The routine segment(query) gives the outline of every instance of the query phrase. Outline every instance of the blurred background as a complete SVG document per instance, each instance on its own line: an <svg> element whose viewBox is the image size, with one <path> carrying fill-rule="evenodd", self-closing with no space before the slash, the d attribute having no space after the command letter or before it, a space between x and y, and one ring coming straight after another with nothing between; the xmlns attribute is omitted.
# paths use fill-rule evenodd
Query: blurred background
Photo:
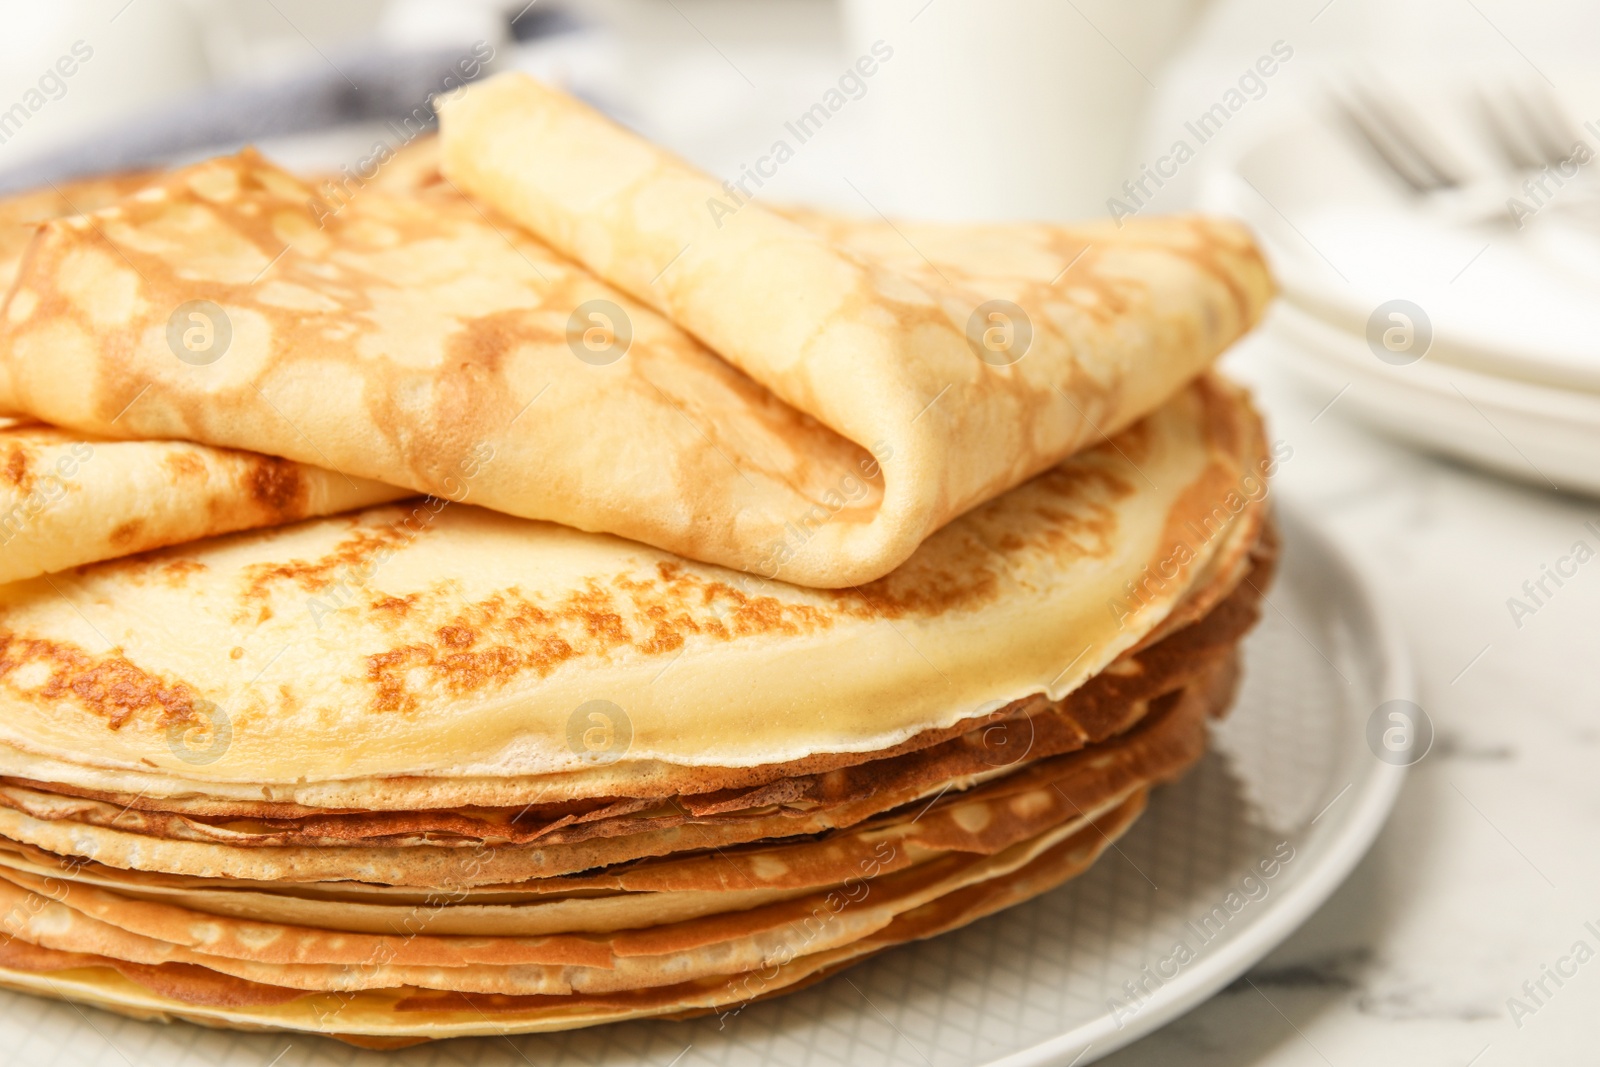
<svg viewBox="0 0 1600 1067"><path fill-rule="evenodd" d="M847 212L953 219L1083 219L1114 227L1142 214L1200 209L1238 215L1257 232L1284 289L1268 323L1227 358L1227 368L1257 390L1275 437L1293 447L1275 492L1352 547L1407 624L1436 738L1374 851L1324 910L1241 983L1106 1063L1545 1063L1589 1060L1600 977L1582 973L1532 1019L1510 1016L1507 1002L1584 931L1600 876L1590 843L1599 829L1600 686L1590 666L1600 610L1600 506L1600 166L1600 4L1540 0L295 0L0 0L0 190L81 172L197 158L254 141L289 167L358 168L381 145L397 149L431 120L427 98L487 72L521 69L562 85L759 201L804 201Z"/></svg>

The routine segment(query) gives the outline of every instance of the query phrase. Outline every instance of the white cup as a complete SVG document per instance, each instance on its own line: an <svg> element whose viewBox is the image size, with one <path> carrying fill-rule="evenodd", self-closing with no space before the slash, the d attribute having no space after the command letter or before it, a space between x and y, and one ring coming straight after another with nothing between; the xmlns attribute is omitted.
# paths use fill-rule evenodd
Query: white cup
<svg viewBox="0 0 1600 1067"><path fill-rule="evenodd" d="M880 41L894 50L863 100L875 203L890 214L936 219L1058 219L1100 216L1123 176L1151 84L1205 0L841 0L846 42L853 58Z"/></svg>
<svg viewBox="0 0 1600 1067"><path fill-rule="evenodd" d="M0 112L9 118L0 124L0 170L88 135L121 118L134 115L164 99L207 83L209 73L197 30L187 8L178 0L59 0L49 4L0 0L0 20L7 28L0 36Z"/></svg>

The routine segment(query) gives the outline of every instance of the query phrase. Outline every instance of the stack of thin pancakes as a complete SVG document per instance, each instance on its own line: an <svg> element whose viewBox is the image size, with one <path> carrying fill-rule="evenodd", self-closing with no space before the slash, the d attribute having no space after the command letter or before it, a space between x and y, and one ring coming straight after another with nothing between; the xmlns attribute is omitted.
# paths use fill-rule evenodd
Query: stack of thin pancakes
<svg viewBox="0 0 1600 1067"><path fill-rule="evenodd" d="M1264 482L1276 462L1245 396L1205 367L1259 317L1271 287L1247 238L1226 224L1193 219L1114 229L1047 227L919 228L740 208L732 223L704 207L709 179L523 78L474 88L445 115L442 173L426 146L338 205L251 154L0 205L0 222L42 219L4 268L14 277L0 334L0 400L20 421L0 435L0 705L0 984L152 1018L318 1032L378 1048L459 1035L555 1030L628 1018L736 1012L890 947L961 926L1081 874L1140 815L1149 792L1204 753L1208 720L1226 711L1275 555ZM985 297L1033 318L991 346Z"/></svg>

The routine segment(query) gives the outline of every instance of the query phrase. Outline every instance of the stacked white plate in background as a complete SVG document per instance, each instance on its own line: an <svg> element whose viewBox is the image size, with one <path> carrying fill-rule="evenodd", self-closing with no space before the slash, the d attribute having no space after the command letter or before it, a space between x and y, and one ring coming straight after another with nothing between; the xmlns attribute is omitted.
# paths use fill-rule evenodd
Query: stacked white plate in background
<svg viewBox="0 0 1600 1067"><path fill-rule="evenodd" d="M1254 132L1204 177L1199 207L1246 218L1262 239L1284 291L1267 328L1288 346L1292 371L1329 403L1395 437L1538 485L1600 494L1600 120L1600 110L1559 95L1533 71L1395 83L1368 70L1325 79L1326 85Z"/></svg>

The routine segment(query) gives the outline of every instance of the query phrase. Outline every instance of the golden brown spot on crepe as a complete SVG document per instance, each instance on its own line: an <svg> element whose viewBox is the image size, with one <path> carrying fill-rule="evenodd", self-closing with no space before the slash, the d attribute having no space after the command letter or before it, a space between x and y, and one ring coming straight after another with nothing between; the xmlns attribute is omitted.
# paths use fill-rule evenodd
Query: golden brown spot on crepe
<svg viewBox="0 0 1600 1067"><path fill-rule="evenodd" d="M991 545L974 541L968 550L973 556L995 548L1010 556L1030 548L1041 548L1056 558L1103 557L1113 551L1117 534L1116 503L1137 491L1137 485L1105 468L1083 462L1048 470L1034 479L1030 486L1044 492L1028 494L1026 511L1004 498L979 510L1003 524ZM935 567L914 559L900 569L871 583L829 594L840 611L857 616L885 618L938 615L983 604L998 595L1000 571L965 561L951 567Z"/></svg>
<svg viewBox="0 0 1600 1067"><path fill-rule="evenodd" d="M164 725L196 718L196 694L184 683L164 680L141 669L116 650L95 656L72 644L37 638L24 638L8 632L0 634L0 682L10 683L19 669L39 665L49 671L45 683L28 692L31 698L49 701L70 701L105 718L110 729L119 729L131 718L142 713L155 713L159 724Z"/></svg>
<svg viewBox="0 0 1600 1067"><path fill-rule="evenodd" d="M591 581L588 589L581 593L569 594L563 612L581 620L589 636L598 639L605 644L619 645L631 642L631 636L609 593L597 589Z"/></svg>
<svg viewBox="0 0 1600 1067"><path fill-rule="evenodd" d="M176 586L182 585L189 576L203 572L207 569L205 564L193 559L183 558L178 558L164 564L160 569L169 584Z"/></svg>
<svg viewBox="0 0 1600 1067"><path fill-rule="evenodd" d="M916 581L907 581L903 575L893 574L850 590L836 591L833 595L844 613L872 618L899 618L911 615L934 615L959 606L966 606L991 599L998 586L998 576L986 566L950 569L918 568Z"/></svg>
<svg viewBox="0 0 1600 1067"><path fill-rule="evenodd" d="M722 613L719 620L713 615L724 635L740 637L777 633L792 635L810 632L830 626L833 622L826 612L808 605L788 604L771 595L751 595L720 581L704 581L701 587L702 605Z"/></svg>
<svg viewBox="0 0 1600 1067"><path fill-rule="evenodd" d="M655 579L617 578L610 589L591 583L554 605L533 603L512 587L429 624L422 597L386 598L371 605L396 621L424 625L426 629L405 628L416 636L367 657L369 681L375 686L372 711L403 711L417 707L421 689L437 684L458 695L498 686L527 671L543 676L568 659L626 648L651 656L678 652L691 635L727 640L764 635L799 636L830 628L836 619L845 615L890 616L935 612L993 597L999 582L995 572L980 569L974 576L945 572L918 573L913 579L886 579L847 593L823 594L836 602L828 607L786 601L778 596L746 591L674 561L660 561ZM275 576L319 581L320 573L302 563L294 575Z"/></svg>
<svg viewBox="0 0 1600 1067"><path fill-rule="evenodd" d="M653 605L648 610L652 627L651 635L639 648L648 654L678 651L686 641L682 632L682 628L693 627L697 633L700 628L691 617L684 615L669 617L668 610L659 605Z"/></svg>
<svg viewBox="0 0 1600 1067"><path fill-rule="evenodd" d="M236 646L230 650L229 655L230 659L237 660L241 658L244 654L244 648Z"/></svg>
<svg viewBox="0 0 1600 1067"><path fill-rule="evenodd" d="M24 489L29 475L31 463L31 456L25 447L18 445L13 445L9 451L3 471L5 479L13 486Z"/></svg>
<svg viewBox="0 0 1600 1067"><path fill-rule="evenodd" d="M439 627L436 632L442 645L454 649L460 649L469 648L477 639L476 633L469 628L457 625Z"/></svg>
<svg viewBox="0 0 1600 1067"><path fill-rule="evenodd" d="M370 611L377 614L384 615L396 620L405 618L417 604L420 598L418 594L414 593L401 597L387 595L373 601L369 604Z"/></svg>
<svg viewBox="0 0 1600 1067"><path fill-rule="evenodd" d="M1191 552L1216 537L1237 515L1250 511L1251 499L1245 495L1245 479L1254 477L1264 489L1261 467L1240 468L1236 461L1224 457L1247 455L1265 457L1267 448L1259 422L1252 422L1247 429L1212 379L1202 379L1198 390L1204 409L1207 441L1217 442L1208 466L1181 495L1166 517L1152 565L1170 559L1179 564L1173 576L1160 575L1166 580L1180 580L1190 565L1177 560L1181 548ZM1255 438L1252 448L1243 449L1243 437L1247 433ZM1258 508L1249 521L1258 525L1263 521Z"/></svg>
<svg viewBox="0 0 1600 1067"><path fill-rule="evenodd" d="M276 457L262 456L257 458L248 476L247 485L253 499L260 504L280 522L305 515L307 490L296 463Z"/></svg>
<svg viewBox="0 0 1600 1067"><path fill-rule="evenodd" d="M169 454L165 460L165 465L176 477L200 477L206 473L206 463L196 452L182 451Z"/></svg>
<svg viewBox="0 0 1600 1067"><path fill-rule="evenodd" d="M518 648L497 645L479 652L442 650L430 644L415 644L368 656L368 678L375 688L371 711L413 711L418 705L418 695L407 676L419 670L430 682L443 687L453 694L462 695L503 683L518 673L530 670L544 676L575 653L573 647L559 636L544 634L533 638Z"/></svg>
<svg viewBox="0 0 1600 1067"><path fill-rule="evenodd" d="M151 579L162 581L174 587L182 586L189 577L207 570L206 565L188 555L193 546L185 544L152 549L133 553L109 560L86 564L73 568L73 572L79 575L93 574L99 579L115 573L117 580L138 586ZM129 538L139 536L139 531L131 530L126 532Z"/></svg>
<svg viewBox="0 0 1600 1067"><path fill-rule="evenodd" d="M270 586L278 582L291 582L308 592L317 593L329 587L337 577L363 569L364 565L385 550L389 551L412 540L418 531L408 529L407 522L416 517L415 512L406 519L375 528L356 528L321 558L313 561L294 559L278 564L256 564L246 567L243 572L246 584L241 598L247 601L266 598Z"/></svg>
<svg viewBox="0 0 1600 1067"><path fill-rule="evenodd" d="M1065 510L1045 504L1037 506L1034 513L1046 522L1034 531L1039 543L1057 553L1070 552L1087 556L1102 557L1112 552L1117 534L1115 504L1139 491L1134 481L1105 468L1072 465L1053 469L1038 477L1039 485L1061 500L1077 502L1080 511ZM1101 448L1109 452L1111 445L1106 445Z"/></svg>
<svg viewBox="0 0 1600 1067"><path fill-rule="evenodd" d="M144 526L144 519L136 518L120 524L113 529L109 536L110 544L115 547L123 548L137 540Z"/></svg>
<svg viewBox="0 0 1600 1067"><path fill-rule="evenodd" d="M489 418L508 424L517 412L502 373L503 364L521 347L530 343L564 343L564 337L539 328L537 317L524 307L468 319L446 342L440 377L433 389L432 424L428 433L440 456L468 456L479 439L475 435ZM391 411L380 412L377 407L392 408L392 396L369 393L369 407L375 420L387 428L395 425L401 416ZM434 476L442 480L455 476L447 463Z"/></svg>
<svg viewBox="0 0 1600 1067"><path fill-rule="evenodd" d="M684 635L705 633L725 639L775 633L794 635L813 632L833 624L829 613L812 605L788 603L772 595L748 593L722 581L707 579L675 562L663 561L656 564L660 582L619 580L616 586L629 594L633 609L651 620L653 626L652 641L663 651L672 651L681 646Z"/></svg>
<svg viewBox="0 0 1600 1067"><path fill-rule="evenodd" d="M1150 459L1155 438L1149 420L1140 420L1114 436L1117 453L1136 466ZM1110 451L1109 443L1103 443L1100 447L1102 451Z"/></svg>
<svg viewBox="0 0 1600 1067"><path fill-rule="evenodd" d="M635 648L648 653L676 651L688 635L707 634L725 639L768 634L801 635L827 628L840 616L895 619L910 616L931 616L984 603L998 594L999 574L992 568L967 566L938 568L913 563L903 570L853 589L819 592L831 602L826 608L785 602L776 596L748 593L727 582L707 578L676 563L658 563L660 586L648 581L619 580L618 587L629 595L633 612L649 620L652 629L647 639L631 641ZM1047 499L1001 532L999 548L1010 553L1035 545L1058 555L1104 556L1113 549L1117 531L1114 503L1138 491L1133 482L1099 466L1076 464L1049 470L1034 480ZM1118 436L1117 447L1147 455L1150 444L1148 432L1141 428ZM1048 500L1073 501L1075 508L1052 505Z"/></svg>
<svg viewBox="0 0 1600 1067"><path fill-rule="evenodd" d="M447 618L427 619L426 597L389 598L377 604L410 636L387 650L367 656L368 678L375 688L372 711L402 711L416 708L421 691L434 684L458 695L496 687L528 672L542 677L573 656L603 655L624 647L650 656L678 651L690 635L706 635L722 639L770 633L795 635L824 628L833 622L828 612L811 605L785 603L774 596L748 595L724 583L688 576L678 562L659 563L660 580L619 578L609 590L592 583L555 604L535 604L514 587L459 609Z"/></svg>

